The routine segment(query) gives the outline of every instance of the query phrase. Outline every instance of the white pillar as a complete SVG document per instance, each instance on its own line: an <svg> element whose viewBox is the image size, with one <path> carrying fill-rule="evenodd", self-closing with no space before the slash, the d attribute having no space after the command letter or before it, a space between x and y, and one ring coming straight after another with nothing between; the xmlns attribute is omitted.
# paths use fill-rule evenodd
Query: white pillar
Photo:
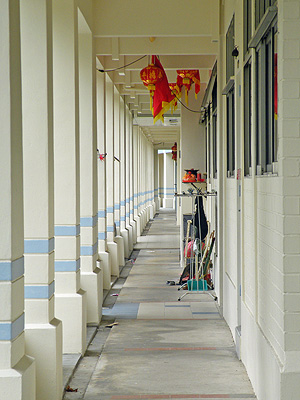
<svg viewBox="0 0 300 400"><path fill-rule="evenodd" d="M99 151L99 156L97 161L98 165L98 252L101 263L101 268L103 271L103 287L105 290L109 290L111 286L111 259L110 255L107 251L107 240L106 225L107 225L106 216L106 157L102 160L100 159L100 155L105 155L106 151L105 119L106 115L105 110L106 105L105 98L105 74L98 71L96 76L97 92L97 147ZM101 64L96 66L102 68Z"/></svg>
<svg viewBox="0 0 300 400"><path fill-rule="evenodd" d="M19 1L0 0L0 51L1 55L0 72L0 117L1 135L0 158L0 205L1 213L0 236L0 291L1 295L0 322L0 398L17 400L30 399L36 400L35 379L35 363L33 359L25 355L24 314L24 267L23 192L22 147L22 122L21 89L20 31Z"/></svg>
<svg viewBox="0 0 300 400"><path fill-rule="evenodd" d="M96 57L93 50L93 37L89 27L80 11L78 9L79 71L79 91L80 133L80 246L81 282L82 288L87 292L87 322L97 324L101 321L103 293L101 289L102 285L100 271L96 264L98 257L98 220L97 213L98 209L97 192L97 136L95 120L95 79L96 67L95 63Z"/></svg>
<svg viewBox="0 0 300 400"><path fill-rule="evenodd" d="M158 170L159 180L159 187L158 194L159 204L161 208L163 206L164 190L164 154L162 153L161 152L158 156L158 166L159 172Z"/></svg>
<svg viewBox="0 0 300 400"><path fill-rule="evenodd" d="M80 198L79 165L79 132L78 75L78 40L77 9L72 0L53 0L53 43L54 109L54 167L55 201L55 276L56 283L55 290L55 314L63 323L63 353L84 353L86 346L86 294L80 287Z"/></svg>
<svg viewBox="0 0 300 400"><path fill-rule="evenodd" d="M164 153L164 192L163 207L168 208L174 208L174 162L172 159L172 153Z"/></svg>
<svg viewBox="0 0 300 400"><path fill-rule="evenodd" d="M136 235L135 240L137 240L139 223L138 208L138 194L139 190L138 185L138 172L139 174L138 165L138 147L139 127L137 126L133 128L133 205L134 213L133 218L135 222L135 233Z"/></svg>
<svg viewBox="0 0 300 400"><path fill-rule="evenodd" d="M158 157L158 152L155 148L154 153L154 195L155 207L155 211L158 212L160 207L158 192L159 190L159 176Z"/></svg>
<svg viewBox="0 0 300 400"><path fill-rule="evenodd" d="M131 117L130 122L130 139L129 143L130 149L130 225L132 228L132 245L134 245L137 241L137 229L136 222L134 218L134 131L138 130L137 129L137 126L133 126L133 121Z"/></svg>
<svg viewBox="0 0 300 400"><path fill-rule="evenodd" d="M118 247L114 240L114 86L112 81L106 73L106 88L105 92L106 100L106 106L105 110L106 114L105 123L106 145L107 156L106 157L106 184L107 228L107 247L111 257L111 275L119 277L119 270Z"/></svg>
<svg viewBox="0 0 300 400"><path fill-rule="evenodd" d="M29 0L21 3L22 96L23 116L24 211L25 306L25 330L26 352L36 359L36 388L37 398L43 400L61 399L63 390L62 383L62 322L54 318L54 209L53 152L53 114L52 47L52 10L51 1Z"/></svg>
<svg viewBox="0 0 300 400"><path fill-rule="evenodd" d="M126 113L125 124L126 130L125 128L126 150L126 228L128 232L129 253L131 253L133 249L133 230L130 224L130 208L131 186L130 178L131 162L131 157L130 138L132 130L131 129L131 114L127 106L126 109Z"/></svg>
<svg viewBox="0 0 300 400"><path fill-rule="evenodd" d="M125 266L124 238L120 234L120 95L115 86L114 88L114 150L113 148L114 154L114 220L116 228L116 235L114 240L118 247L118 257L119 267Z"/></svg>
<svg viewBox="0 0 300 400"><path fill-rule="evenodd" d="M120 102L120 181L121 185L120 190L120 233L123 238L124 244L124 249L125 257L128 258L130 254L129 245L129 234L126 228L126 167L126 143L125 120L125 114L126 106L123 99L121 97Z"/></svg>

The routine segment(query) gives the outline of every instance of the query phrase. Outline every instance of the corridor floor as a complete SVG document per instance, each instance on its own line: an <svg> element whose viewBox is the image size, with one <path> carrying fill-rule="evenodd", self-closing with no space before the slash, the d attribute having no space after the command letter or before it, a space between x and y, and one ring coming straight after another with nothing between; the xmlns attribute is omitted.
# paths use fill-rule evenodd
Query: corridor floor
<svg viewBox="0 0 300 400"><path fill-rule="evenodd" d="M139 239L131 256L131 261L127 262L119 278L106 298L103 310L103 319L85 356L81 361L70 383L70 387L79 391L65 393L65 399L104 400L171 399L256 399L243 364L237 359L231 334L224 320L220 317L216 304L208 294L190 292L180 302L176 301L181 293L176 286L165 285L167 280L178 280L181 270L179 263L179 230L175 222L175 213L170 210L161 209Z"/></svg>

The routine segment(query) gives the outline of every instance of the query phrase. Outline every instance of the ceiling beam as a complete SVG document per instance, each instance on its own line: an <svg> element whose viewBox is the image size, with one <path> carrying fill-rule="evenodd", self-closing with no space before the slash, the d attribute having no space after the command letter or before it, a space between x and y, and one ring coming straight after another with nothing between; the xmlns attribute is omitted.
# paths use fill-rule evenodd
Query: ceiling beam
<svg viewBox="0 0 300 400"><path fill-rule="evenodd" d="M194 37L156 37L154 41L150 42L149 37L120 37L118 42L119 46L119 55L131 55L136 56L145 54L170 55L188 55L190 54L217 55L218 45L216 42L212 42L212 37ZM95 49L97 55L104 55L111 56L113 51L113 38L97 37L99 38L95 38Z"/></svg>
<svg viewBox="0 0 300 400"><path fill-rule="evenodd" d="M93 23L95 36L105 37L140 36L156 37L159 36L211 36L212 32L212 27L218 24L218 0L191 0L184 2L181 0L164 0L152 0L149 2L138 0L94 0L93 5ZM185 15L190 17L185 19Z"/></svg>
<svg viewBox="0 0 300 400"><path fill-rule="evenodd" d="M215 61L216 57L215 55L188 55L184 56L176 55L172 55L168 56L162 55L160 57L160 61L163 66L165 70L190 69L198 69L200 68L211 69ZM99 60L103 66L105 70L109 70L114 69L119 67L119 61L113 61L110 56L98 56ZM139 71L148 65L148 60L149 59L145 58L125 68L128 71ZM138 56L125 56L124 59L125 65L134 61L138 59Z"/></svg>

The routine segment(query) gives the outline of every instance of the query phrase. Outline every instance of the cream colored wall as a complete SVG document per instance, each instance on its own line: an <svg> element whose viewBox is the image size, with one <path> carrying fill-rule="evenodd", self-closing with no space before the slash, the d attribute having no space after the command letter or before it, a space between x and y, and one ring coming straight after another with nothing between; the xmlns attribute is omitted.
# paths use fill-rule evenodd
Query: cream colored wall
<svg viewBox="0 0 300 400"><path fill-rule="evenodd" d="M299 390L299 370L296 360L299 355L299 294L300 290L299 271L300 225L299 220L300 188L299 158L300 152L299 129L299 85L300 79L299 58L299 34L295 32L300 20L299 1L278 0L278 24L279 118L278 176L255 176L244 178L242 172L242 234L241 256L242 282L241 323L242 328L241 345L241 357L246 367L258 399L291 399ZM212 187L224 186L223 246L224 279L223 289L223 304L224 316L234 336L236 324L238 323L236 282L238 269L237 226L237 180L225 177L224 171L217 181L212 183ZM235 42L240 50L239 63L235 61L236 94L240 93L237 86L241 84L241 96L236 96L236 135L240 134L240 145L237 150L241 161L238 166L243 167L243 126L238 123L243 120L243 10L242 1L227 1L222 7L219 59L225 60L225 35L233 15L235 15ZM226 110L224 95L218 105L219 139L222 149L221 166L226 170ZM253 100L252 155L252 166L255 166L255 103ZM218 72L219 96L225 85L225 68L219 67ZM256 92L255 75L255 57L252 49L252 93L254 101ZM240 84L237 79L239 71L241 75Z"/></svg>
<svg viewBox="0 0 300 400"><path fill-rule="evenodd" d="M138 0L111 0L108 2L105 0L94 0L94 19L95 35L104 36L174 36L183 35L207 36L213 33L217 20L217 14L218 0L210 0L210 5L208 8L206 0L193 0L184 3L179 0L173 0L171 8L168 0L153 0L149 3L142 2ZM184 24L182 19L184 14L189 16L188 20ZM124 23L124 16L126 16L126 23ZM163 12L157 10L164 10Z"/></svg>

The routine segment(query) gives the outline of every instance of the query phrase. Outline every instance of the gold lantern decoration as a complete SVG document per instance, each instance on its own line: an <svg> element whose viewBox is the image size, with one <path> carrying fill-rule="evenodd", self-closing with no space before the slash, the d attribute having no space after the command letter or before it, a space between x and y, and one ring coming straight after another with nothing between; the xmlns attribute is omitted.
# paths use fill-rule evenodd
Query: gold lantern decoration
<svg viewBox="0 0 300 400"><path fill-rule="evenodd" d="M152 112L153 104L153 98L155 89L155 85L163 79L163 70L153 64L149 64L149 65L140 71L140 75L141 79L150 92L150 109Z"/></svg>

